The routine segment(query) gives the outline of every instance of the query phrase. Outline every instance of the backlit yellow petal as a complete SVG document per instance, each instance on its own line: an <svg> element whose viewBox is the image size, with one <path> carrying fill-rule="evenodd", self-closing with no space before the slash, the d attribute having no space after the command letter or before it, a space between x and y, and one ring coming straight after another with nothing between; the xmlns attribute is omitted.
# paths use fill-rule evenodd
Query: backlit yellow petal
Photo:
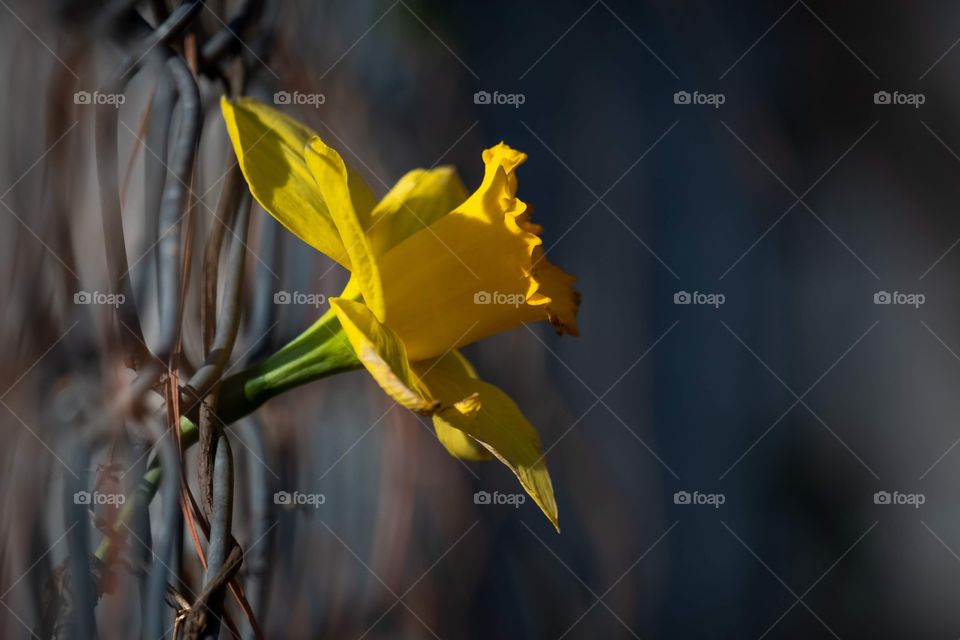
<svg viewBox="0 0 960 640"><path fill-rule="evenodd" d="M450 454L461 459L479 461L488 460L493 457L492 453L476 440L459 429L452 426L444 419L438 415L434 415L433 420L435 430L439 440ZM466 415L472 415L479 411L481 405L479 394L474 394L454 404L457 410ZM473 378L477 377L476 373L471 364L457 350L450 353L459 359L467 375ZM425 366L420 373L426 371Z"/></svg>
<svg viewBox="0 0 960 640"><path fill-rule="evenodd" d="M433 420L435 431L440 442L451 455L461 459L475 461L484 461L492 458L493 454L465 432L452 426L439 415L434 415Z"/></svg>
<svg viewBox="0 0 960 640"><path fill-rule="evenodd" d="M385 320L404 342L412 360L419 360L437 356L448 350L518 326L523 323L550 319L560 332L576 333L576 310L580 300L572 285L574 279L550 263L543 254L538 226L531 223L527 204L515 197L517 182L514 170L527 156L501 143L484 152L486 167L483 183L469 198L452 212L402 241L379 258L386 312Z"/></svg>
<svg viewBox="0 0 960 640"><path fill-rule="evenodd" d="M221 108L231 142L251 192L261 206L291 232L308 244L350 269L350 261L328 209L323 193L317 185L306 163L304 150L308 140L317 133L278 110L250 98L241 98L233 102L222 97ZM358 175L348 168L351 195L358 218L367 223L376 199Z"/></svg>
<svg viewBox="0 0 960 640"><path fill-rule="evenodd" d="M305 151L306 162L327 204L328 209L339 233L351 265L352 278L359 286L365 302L380 321L384 315L384 303L381 280L376 261L365 232L365 228L354 207L348 170L340 155L315 135L308 141Z"/></svg>
<svg viewBox="0 0 960 640"><path fill-rule="evenodd" d="M365 304L341 298L330 298L330 305L340 321L345 333L359 360L389 396L399 404L418 413L431 414L439 404L434 400L423 396L419 391L411 370L403 344L389 328L381 324Z"/></svg>
<svg viewBox="0 0 960 640"><path fill-rule="evenodd" d="M381 255L403 240L451 212L468 198L466 190L454 167L440 167L432 169L416 169L407 173L399 180L374 209L368 234L375 253Z"/></svg>
<svg viewBox="0 0 960 640"><path fill-rule="evenodd" d="M474 377L468 363L459 353L452 352L438 359L414 363L412 367L422 387L443 406L434 417L435 423L440 422L447 428L459 430L485 447L515 474L525 490L558 529L557 509L550 476L544 459L538 434L513 401L498 388ZM472 396L477 395L479 406L465 411L457 405L458 399Z"/></svg>
<svg viewBox="0 0 960 640"><path fill-rule="evenodd" d="M239 163L252 194L264 209L295 235L318 250L334 258L349 268L338 233L328 213L321 194L304 160L304 145L313 132L286 115L251 99L242 98L234 103L222 97L221 106L228 133Z"/></svg>

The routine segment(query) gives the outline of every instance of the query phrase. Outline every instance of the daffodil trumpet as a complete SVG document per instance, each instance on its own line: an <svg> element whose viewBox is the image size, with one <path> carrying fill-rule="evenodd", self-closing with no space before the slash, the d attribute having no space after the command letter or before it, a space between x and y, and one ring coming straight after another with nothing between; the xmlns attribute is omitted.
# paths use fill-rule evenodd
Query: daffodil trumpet
<svg viewBox="0 0 960 640"><path fill-rule="evenodd" d="M452 167L416 169L405 174L381 199L376 198L358 174L312 130L272 107L246 98L221 103L227 131L250 191L262 207L294 235L348 269L352 277L341 295L329 299L330 309L303 334L260 365L224 381L219 391L218 412L227 423L249 412L269 398L308 381L349 370L364 368L396 404L431 417L439 440L452 455L469 460L498 459L514 473L524 489L554 525L558 524L557 507L539 436L517 406L502 390L481 380L459 348L532 321L547 320L561 333L576 335L579 294L573 287L574 278L551 263L543 252L540 226L531 222L531 208L517 197L517 169L528 156L502 143L483 151L484 177L471 195Z"/></svg>

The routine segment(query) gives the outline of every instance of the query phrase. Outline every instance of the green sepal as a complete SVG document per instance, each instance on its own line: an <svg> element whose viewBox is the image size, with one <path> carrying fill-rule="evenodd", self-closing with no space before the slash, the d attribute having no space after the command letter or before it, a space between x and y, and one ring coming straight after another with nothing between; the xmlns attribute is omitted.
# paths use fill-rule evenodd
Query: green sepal
<svg viewBox="0 0 960 640"><path fill-rule="evenodd" d="M264 361L224 380L218 393L217 412L221 420L227 424L251 413L268 399L308 382L340 373L358 369L362 366L345 335L339 320L332 311L328 311L303 333Z"/></svg>

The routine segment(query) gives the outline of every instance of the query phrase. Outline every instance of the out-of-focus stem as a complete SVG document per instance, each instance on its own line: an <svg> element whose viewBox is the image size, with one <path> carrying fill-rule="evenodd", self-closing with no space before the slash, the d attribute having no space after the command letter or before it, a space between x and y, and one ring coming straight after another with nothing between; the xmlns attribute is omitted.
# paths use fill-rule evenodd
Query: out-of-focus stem
<svg viewBox="0 0 960 640"><path fill-rule="evenodd" d="M338 320L332 312L328 312L302 334L262 363L227 378L221 384L217 401L216 414L225 426L250 414L267 400L297 386L332 375L357 369L362 366L345 336ZM132 520L137 506L150 502L158 489L162 474L161 462L158 456L146 472L132 498L125 503L114 529L114 535L105 537L96 553L99 559L106 560L113 550L114 540L122 534L121 529ZM200 436L195 410L181 416L179 428L182 447L186 449L196 444Z"/></svg>
<svg viewBox="0 0 960 640"><path fill-rule="evenodd" d="M113 528L113 535L104 538L94 554L101 561L107 560L111 552L115 550L113 541L122 536L122 530L132 519L137 508L150 502L158 490L162 476L162 466L159 457L154 459L152 463L142 478L133 496L124 503L116 523ZM182 415L179 426L181 441L184 448L188 448L197 442L199 432L196 424Z"/></svg>

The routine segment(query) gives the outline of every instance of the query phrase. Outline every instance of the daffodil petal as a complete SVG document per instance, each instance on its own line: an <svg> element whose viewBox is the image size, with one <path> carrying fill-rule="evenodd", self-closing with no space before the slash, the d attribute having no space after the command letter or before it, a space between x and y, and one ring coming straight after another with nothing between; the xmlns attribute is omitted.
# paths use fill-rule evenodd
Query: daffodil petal
<svg viewBox="0 0 960 640"><path fill-rule="evenodd" d="M221 107L227 130L240 166L252 194L261 206L291 232L305 242L349 268L350 264L334 222L330 217L322 195L304 159L304 145L314 133L293 119L278 111L251 99L242 98L233 103L223 96Z"/></svg>
<svg viewBox="0 0 960 640"><path fill-rule="evenodd" d="M451 212L467 199L467 191L454 168L445 166L432 169L415 169L402 176L373 210L368 234L376 254L381 255L403 240Z"/></svg>
<svg viewBox="0 0 960 640"><path fill-rule="evenodd" d="M250 98L241 98L232 102L223 96L221 107L227 130L240 166L252 194L263 208L301 240L350 269L351 263L336 226L330 215L324 194L316 183L306 162L304 150L306 142L317 133L278 110ZM369 189L349 167L351 197L358 216L367 221L376 201Z"/></svg>
<svg viewBox="0 0 960 640"><path fill-rule="evenodd" d="M389 396L399 404L418 413L430 414L436 410L438 402L421 394L410 369L404 345L390 329L378 321L372 311L363 303L337 297L329 299L330 304L340 321L345 333L359 360Z"/></svg>
<svg viewBox="0 0 960 640"><path fill-rule="evenodd" d="M437 437L448 453L460 459L474 461L485 461L492 458L493 454L473 438L464 432L452 426L439 415L433 415L433 423Z"/></svg>
<svg viewBox="0 0 960 640"><path fill-rule="evenodd" d="M435 431L439 440L451 455L465 460L482 461L491 459L494 455L475 439L463 431L450 425L445 419L438 415L434 415L433 420ZM454 406L465 415L472 415L481 409L479 394L474 394L458 402ZM471 364L458 352L452 352L459 358L464 369L471 378L477 378L477 374Z"/></svg>
<svg viewBox="0 0 960 640"><path fill-rule="evenodd" d="M497 387L477 379L466 359L457 352L451 352L439 358L415 363L411 365L420 382L421 387L440 403L441 407L434 417L435 424L440 421L446 428L459 430L485 447L515 474L526 491L559 531L557 506L538 434L513 401ZM462 399L473 397L475 393L479 406L464 407Z"/></svg>
<svg viewBox="0 0 960 640"><path fill-rule="evenodd" d="M360 284L358 280L355 276L351 276L343 290L338 297L356 301L362 301L362 292Z"/></svg>
<svg viewBox="0 0 960 640"><path fill-rule="evenodd" d="M339 233L351 265L352 277L359 286L366 304L381 322L384 316L384 300L381 280L375 257L366 234L366 230L354 207L354 200L351 196L350 176L346 165L338 153L315 135L308 142L305 148L306 162L316 183L323 194L331 216Z"/></svg>

